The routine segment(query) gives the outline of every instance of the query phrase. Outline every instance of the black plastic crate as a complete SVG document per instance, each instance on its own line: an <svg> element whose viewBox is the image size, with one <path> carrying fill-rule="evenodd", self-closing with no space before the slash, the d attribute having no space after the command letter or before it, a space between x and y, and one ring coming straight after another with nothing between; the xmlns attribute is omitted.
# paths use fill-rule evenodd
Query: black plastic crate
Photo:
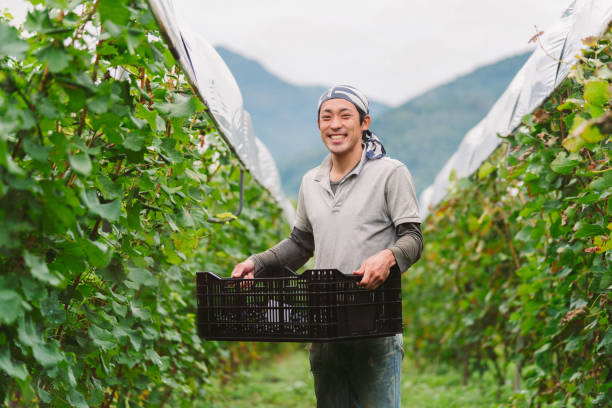
<svg viewBox="0 0 612 408"><path fill-rule="evenodd" d="M334 269L307 270L299 276L290 271L273 273L274 277L247 279L221 278L210 272L197 273L198 335L210 340L223 340L324 342L363 338L389 336L402 332L401 277L398 269L394 267L385 283L374 291L357 287L358 277L345 275Z"/></svg>

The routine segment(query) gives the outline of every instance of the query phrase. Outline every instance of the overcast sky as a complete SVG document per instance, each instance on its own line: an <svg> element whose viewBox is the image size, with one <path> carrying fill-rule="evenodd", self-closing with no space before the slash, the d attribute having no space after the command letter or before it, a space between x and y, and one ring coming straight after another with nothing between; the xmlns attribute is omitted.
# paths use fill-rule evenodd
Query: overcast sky
<svg viewBox="0 0 612 408"><path fill-rule="evenodd" d="M330 85L336 83L348 83L363 89L367 95L393 105L398 104L428 89L484 64L533 48L527 42L535 33L535 26L544 31L558 20L563 10L570 4L571 0L462 0L403 1L399 0L355 1L339 0L228 0L224 1L174 0L176 11L184 16L212 45L223 45L246 56L257 60L273 73L295 84ZM9 7L18 17L24 8L22 0L2 0L0 8Z"/></svg>
<svg viewBox="0 0 612 408"><path fill-rule="evenodd" d="M222 45L260 62L273 73L293 83L330 85L336 83L349 83L361 88L370 96L391 104L398 104L417 94L479 66L531 48L527 41L535 34L535 26L544 31L556 22L571 0L462 0L405 1L399 0L357 1L335 0L232 0L203 2L199 0L175 0L176 12L182 12L213 45Z"/></svg>

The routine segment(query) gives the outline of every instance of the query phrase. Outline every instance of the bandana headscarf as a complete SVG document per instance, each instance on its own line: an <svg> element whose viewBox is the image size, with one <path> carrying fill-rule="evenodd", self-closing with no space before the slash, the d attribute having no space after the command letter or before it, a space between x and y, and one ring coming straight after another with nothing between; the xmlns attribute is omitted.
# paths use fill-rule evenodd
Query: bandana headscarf
<svg viewBox="0 0 612 408"><path fill-rule="evenodd" d="M354 104L358 110L360 110L366 114L369 114L369 102L366 96L358 89L348 85L340 85L332 87L322 94L318 102L318 112L320 112L321 105L326 101L330 99L344 99ZM372 160L378 159L386 155L386 151L379 138L369 130L365 130L362 135L362 139L365 144L366 156L367 159Z"/></svg>

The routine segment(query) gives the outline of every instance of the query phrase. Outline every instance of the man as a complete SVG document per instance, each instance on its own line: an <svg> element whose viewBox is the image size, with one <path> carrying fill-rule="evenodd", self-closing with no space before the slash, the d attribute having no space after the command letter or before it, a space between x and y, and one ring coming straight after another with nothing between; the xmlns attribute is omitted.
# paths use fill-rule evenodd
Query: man
<svg viewBox="0 0 612 408"><path fill-rule="evenodd" d="M344 273L362 275L360 287L374 290L385 281L395 264L403 272L420 257L423 246L418 207L411 175L401 162L388 158L380 141L369 129L370 121L368 100L362 92L352 86L334 86L324 93L319 100L317 122L322 140L330 153L319 167L311 170L303 177L299 195L296 221L290 237L264 252L252 256L234 267L231 277L248 278L260 276L266 269L287 266L295 270L302 266L316 251L316 268L337 269ZM334 343L314 343L310 351L310 361L314 379L318 407L400 407L400 377L403 354L402 334L396 336Z"/></svg>

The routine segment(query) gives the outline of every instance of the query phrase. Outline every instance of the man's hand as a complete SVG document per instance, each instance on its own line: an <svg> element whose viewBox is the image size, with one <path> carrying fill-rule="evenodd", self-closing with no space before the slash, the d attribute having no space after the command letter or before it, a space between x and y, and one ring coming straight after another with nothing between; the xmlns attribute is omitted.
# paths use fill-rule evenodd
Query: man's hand
<svg viewBox="0 0 612 408"><path fill-rule="evenodd" d="M235 266L231 274L231 278L245 278L250 279L254 278L255 268L254 262L250 258L240 263Z"/></svg>
<svg viewBox="0 0 612 408"><path fill-rule="evenodd" d="M391 267L397 263L391 250L386 249L365 260L361 265L359 269L353 272L356 275L363 275L362 279L358 284L358 286L368 289L373 290L377 288L385 282L390 272Z"/></svg>

